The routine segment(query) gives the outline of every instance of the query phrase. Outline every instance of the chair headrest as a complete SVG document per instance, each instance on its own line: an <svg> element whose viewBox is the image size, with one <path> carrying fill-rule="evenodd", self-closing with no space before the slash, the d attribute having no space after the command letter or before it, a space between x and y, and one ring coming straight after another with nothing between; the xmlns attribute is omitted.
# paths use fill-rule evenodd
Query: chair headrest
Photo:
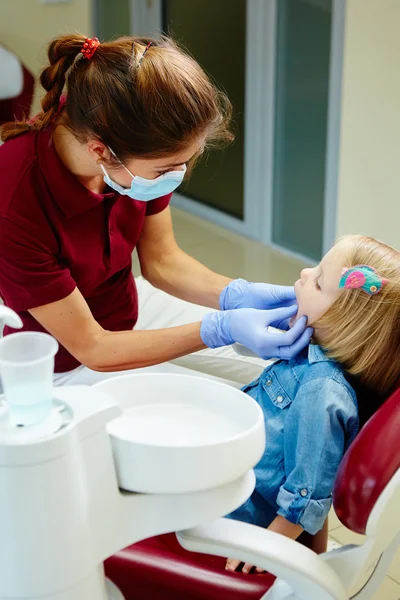
<svg viewBox="0 0 400 600"><path fill-rule="evenodd" d="M363 427L343 458L336 479L333 494L333 500L336 514L342 523L353 531L364 535L369 515L377 500L386 486L400 467L400 387L378 410Z"/></svg>

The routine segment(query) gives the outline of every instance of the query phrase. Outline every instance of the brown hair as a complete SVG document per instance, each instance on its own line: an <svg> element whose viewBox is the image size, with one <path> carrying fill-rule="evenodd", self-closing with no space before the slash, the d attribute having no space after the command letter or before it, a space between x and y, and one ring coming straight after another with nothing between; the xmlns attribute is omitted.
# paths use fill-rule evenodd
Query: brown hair
<svg viewBox="0 0 400 600"><path fill-rule="evenodd" d="M360 382L384 394L388 393L400 383L400 251L370 237L359 235L341 237L338 242L344 249L344 268L364 264L373 267L382 278L386 278L389 282L376 295L370 295L360 289L345 290L325 315L313 325L322 331L323 340L322 345L330 356L340 362L349 373L358 377Z"/></svg>
<svg viewBox="0 0 400 600"><path fill-rule="evenodd" d="M216 88L196 61L185 53L172 39L163 36L160 40L124 37L100 45L90 60L83 58L81 52L85 37L79 34L63 35L52 41L48 49L49 64L41 73L40 81L46 92L42 102L43 112L31 121L13 122L2 125L2 140L6 141L28 131L46 128L60 115L60 123L68 128L82 144L95 137L111 148L121 160L136 156L158 157L172 155L184 150L200 136L204 136L208 146L213 142L230 142L234 138L229 130L231 106L226 96ZM65 88L66 94L66 105L60 114L60 100ZM149 41L153 42L141 62L139 61Z"/></svg>

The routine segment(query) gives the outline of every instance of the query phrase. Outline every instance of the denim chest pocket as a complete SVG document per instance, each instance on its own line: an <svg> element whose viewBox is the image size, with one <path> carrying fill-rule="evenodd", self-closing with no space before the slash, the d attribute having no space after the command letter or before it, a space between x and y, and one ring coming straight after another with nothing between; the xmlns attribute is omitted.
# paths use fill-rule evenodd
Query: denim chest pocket
<svg viewBox="0 0 400 600"><path fill-rule="evenodd" d="M268 371L262 379L261 384L264 391L267 395L269 399L276 408L280 409L284 409L292 403L292 399L285 388L281 384L274 373Z"/></svg>

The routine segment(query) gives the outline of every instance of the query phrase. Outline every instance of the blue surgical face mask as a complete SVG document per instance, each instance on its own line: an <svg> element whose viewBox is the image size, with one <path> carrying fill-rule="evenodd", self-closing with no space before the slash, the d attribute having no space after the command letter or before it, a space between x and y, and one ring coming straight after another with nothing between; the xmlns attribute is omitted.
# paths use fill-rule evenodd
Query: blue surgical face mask
<svg viewBox="0 0 400 600"><path fill-rule="evenodd" d="M168 194L174 191L183 181L186 171L186 165L183 165L183 170L168 172L159 176L154 179L148 179L133 175L125 165L118 159L113 151L109 148L110 152L115 156L120 163L132 177L132 181L129 188L125 188L110 178L103 164L99 163L104 175L104 182L110 187L122 195L127 195L133 199L146 202L150 201Z"/></svg>

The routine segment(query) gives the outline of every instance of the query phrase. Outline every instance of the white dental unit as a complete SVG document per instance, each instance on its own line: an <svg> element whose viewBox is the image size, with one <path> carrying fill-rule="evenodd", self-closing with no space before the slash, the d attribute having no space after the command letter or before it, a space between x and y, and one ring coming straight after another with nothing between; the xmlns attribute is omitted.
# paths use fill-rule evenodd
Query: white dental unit
<svg viewBox="0 0 400 600"><path fill-rule="evenodd" d="M0 413L0 600L101 600L122 598L104 579L103 562L106 558L132 543L160 533L185 530L213 520L232 511L248 498L254 487L254 476L251 469L261 457L265 442L263 415L257 404L239 391L215 381L183 375L153 373L121 377L103 383L94 388L83 386L53 389L52 408L45 420L25 427L12 419L3 395ZM19 318L5 307L0 307L0 320L13 327L19 327ZM113 388L112 396L103 392L102 387ZM15 334L3 339L7 340L26 334ZM24 377L22 369L12 376Z"/></svg>

